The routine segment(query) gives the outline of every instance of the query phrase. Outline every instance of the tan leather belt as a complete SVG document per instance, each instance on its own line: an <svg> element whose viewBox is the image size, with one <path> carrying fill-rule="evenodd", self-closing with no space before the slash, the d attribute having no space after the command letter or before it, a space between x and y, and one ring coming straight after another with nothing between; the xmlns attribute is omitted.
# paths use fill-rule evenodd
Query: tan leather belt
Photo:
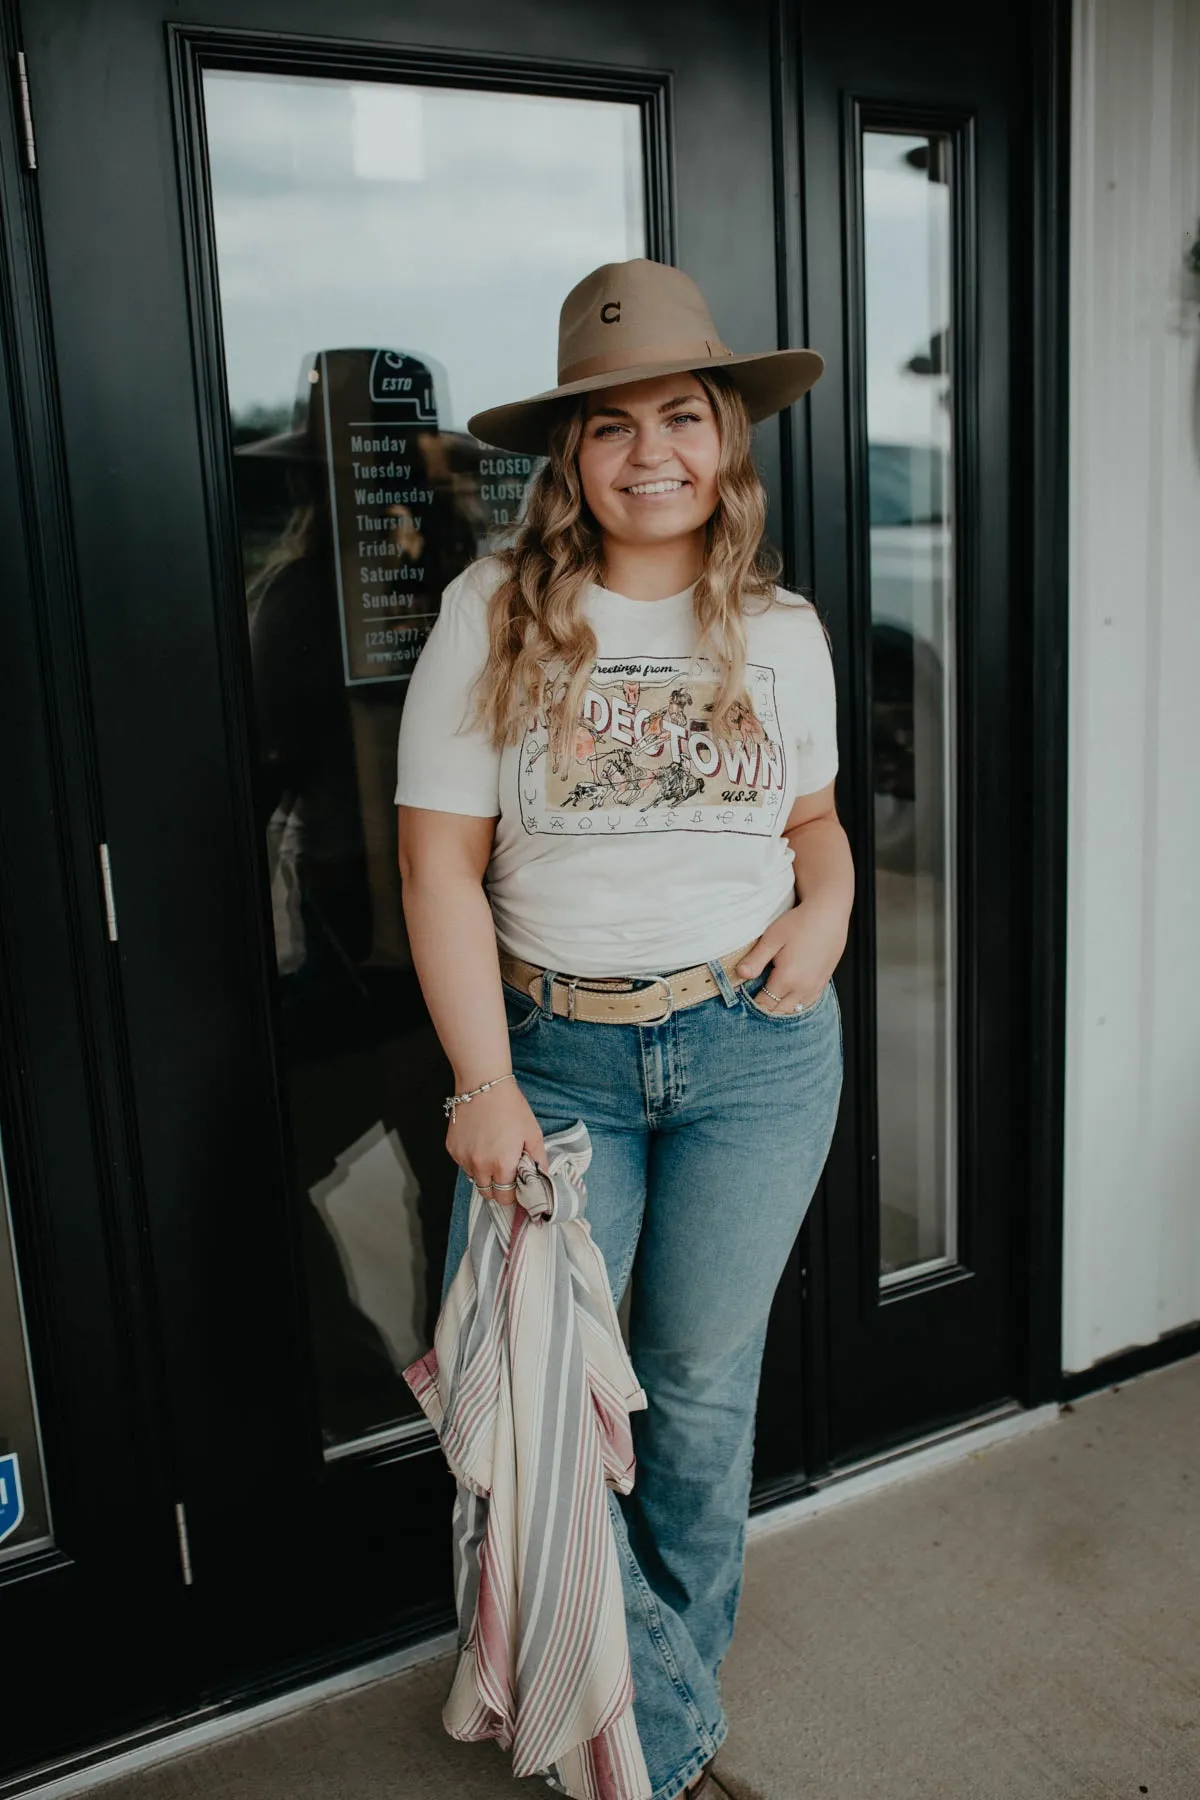
<svg viewBox="0 0 1200 1800"><path fill-rule="evenodd" d="M654 976L579 977L556 974L551 988L554 1015L587 1023L648 1024L664 1022L672 1013L717 996L721 991L706 962L688 968ZM500 968L503 981L529 994L540 1005L544 970L501 951ZM751 942L718 960L736 987L735 968L757 940Z"/></svg>

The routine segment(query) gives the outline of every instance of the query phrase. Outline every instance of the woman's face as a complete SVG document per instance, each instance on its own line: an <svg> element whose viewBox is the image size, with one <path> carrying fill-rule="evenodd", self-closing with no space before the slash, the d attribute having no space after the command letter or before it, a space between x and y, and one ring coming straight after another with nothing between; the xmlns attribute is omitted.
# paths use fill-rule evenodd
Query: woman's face
<svg viewBox="0 0 1200 1800"><path fill-rule="evenodd" d="M577 457L584 497L603 534L625 544L658 543L700 532L716 508L720 441L715 414L696 375L684 373L612 387L591 394Z"/></svg>

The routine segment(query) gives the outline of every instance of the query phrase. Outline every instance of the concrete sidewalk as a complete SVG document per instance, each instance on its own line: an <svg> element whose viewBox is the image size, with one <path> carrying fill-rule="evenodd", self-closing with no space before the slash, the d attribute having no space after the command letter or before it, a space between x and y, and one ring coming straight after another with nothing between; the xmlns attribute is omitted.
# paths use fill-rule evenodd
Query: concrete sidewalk
<svg viewBox="0 0 1200 1800"><path fill-rule="evenodd" d="M1200 1359L1084 1401L1036 1433L752 1541L736 1639L722 1673L731 1730L716 1769L730 1800L1110 1800L1200 1800ZM543 1783L513 1781L498 1749L449 1741L439 1719L452 1663L446 1658L93 1790L101 1800L462 1800L550 1793Z"/></svg>

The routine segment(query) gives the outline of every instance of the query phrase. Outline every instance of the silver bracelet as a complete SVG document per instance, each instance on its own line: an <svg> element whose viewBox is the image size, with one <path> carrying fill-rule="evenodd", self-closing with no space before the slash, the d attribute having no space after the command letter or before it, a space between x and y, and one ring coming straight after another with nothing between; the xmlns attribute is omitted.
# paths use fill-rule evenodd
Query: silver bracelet
<svg viewBox="0 0 1200 1800"><path fill-rule="evenodd" d="M464 1092L446 1097L443 1103L444 1115L454 1124L457 1106L468 1102L502 1082L516 1078L511 1071L503 1075L486 1082L475 1088Z"/></svg>

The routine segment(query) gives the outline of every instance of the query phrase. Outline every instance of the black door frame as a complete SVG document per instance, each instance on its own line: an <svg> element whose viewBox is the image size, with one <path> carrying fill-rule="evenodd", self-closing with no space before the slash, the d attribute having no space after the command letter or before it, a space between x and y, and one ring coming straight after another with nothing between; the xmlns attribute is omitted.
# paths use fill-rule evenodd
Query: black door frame
<svg viewBox="0 0 1200 1800"><path fill-rule="evenodd" d="M1011 320L1012 492L1011 585L1023 589L1021 645L1012 662L1013 792L1027 797L1026 830L1015 820L1009 853L1015 966L1027 973L1014 1010L1011 1171L1017 1204L1012 1241L1012 1308L1017 1364L1013 1398L1027 1408L1057 1398L1061 1390L1063 1064L1065 1049L1068 584L1067 580L1070 84L1071 12L1069 0L1025 0L1013 39L1029 49L1013 119ZM802 62L808 13L820 0L781 0L776 8L775 115L780 342L808 342L805 121ZM828 1392L830 1243L827 1212L818 1205L802 1235L796 1274L806 1298L805 1345L808 1367L820 1377L806 1386L805 1464L818 1478L831 1475L828 1413L813 1399ZM812 411L795 409L785 417L781 452L790 531L784 542L789 578L811 590L817 565ZM867 823L838 796L853 841L867 842ZM852 363L857 321L848 320L847 364ZM842 165L842 188L849 194L853 172ZM860 1092L870 1093L871 1080L860 1072ZM857 96L843 92L840 104L852 108ZM926 108L929 123L938 124L936 105ZM787 1484L759 1503L785 1497Z"/></svg>
<svg viewBox="0 0 1200 1800"><path fill-rule="evenodd" d="M0 430L0 542L6 561L6 703L0 733L23 784L0 800L0 830L20 851L0 892L8 1020L0 1072L11 1181L23 1199L18 1222L56 1514L83 1563L88 1544L109 1556L125 1530L149 1547L148 1602L179 1594L178 1543L164 1527L176 1486L151 1289L122 998L95 851L104 834L34 173L25 170L19 112L12 94L0 113L0 299L7 372L16 454L7 469ZM1067 205L1070 29L1068 0L1028 1L1029 75L1017 191L1029 199L1028 227L1014 271L1014 316L1020 338L1020 391L1030 408L1032 455L1018 486L1028 529L1015 567L1028 575L1030 656L1025 678L1022 784L1031 798L1022 961L1027 969L1023 1168L1027 1198L1020 1237L1022 1404L1035 1405L1061 1393L1061 1175L1065 975L1067 607L1066 550ZM796 12L784 0L777 6L774 111L779 341L805 342ZM814 1215L786 1277L805 1293L808 1468L822 1471L820 1404L828 1345L822 1306L823 1221ZM791 579L804 584L812 569L811 438L804 412L785 419L781 440L784 542ZM33 1563L0 1569L0 1610L52 1644L69 1629ZM68 1265L50 1219L54 1196L78 1193L90 1262ZM182 1716L187 1681L157 1655L157 1689L144 1688L139 1715ZM103 1417L110 1505L83 1501L100 1446L98 1393L117 1410ZM14 0L1 0L0 25L9 70L21 41ZM354 1663L365 1652L359 1643L310 1659L308 1675ZM85 1369L77 1359L80 1324L92 1333ZM65 1117L88 1121L86 1136L61 1129ZM127 1726L114 1704L105 1728ZM113 1417L123 1418L115 1466ZM30 70L36 130L37 68Z"/></svg>
<svg viewBox="0 0 1200 1800"><path fill-rule="evenodd" d="M643 116L644 194L648 254L667 262L675 261L677 214L673 153L675 133L673 83L671 73L486 52L459 52L345 44L301 35L276 34L274 51L258 30L172 24L168 28L178 164L185 210L185 243L193 340L204 389L200 409L205 487L210 500L209 530L212 565L233 593L239 586L240 559L225 420L219 286L211 224L199 179L205 163L201 74L206 66L363 79L406 78L428 83L601 97L637 103ZM759 1407L759 1463L754 1504L765 1504L806 1485L808 1435L795 1401L794 1371L803 1353L803 1252L794 1248L773 1309ZM254 729L247 678L232 699L228 735L234 781L249 791L252 774L249 751ZM244 645L230 630L230 613L216 608L223 667L235 671L244 660ZM263 984L270 986L271 926L262 909L261 887L246 895L247 917L259 912ZM768 529L785 542L794 535L786 481L778 481ZM258 843L248 844L240 868L253 873L259 854ZM757 452L772 468L776 442L769 433ZM763 1449L767 1440L772 1454L764 1473Z"/></svg>

